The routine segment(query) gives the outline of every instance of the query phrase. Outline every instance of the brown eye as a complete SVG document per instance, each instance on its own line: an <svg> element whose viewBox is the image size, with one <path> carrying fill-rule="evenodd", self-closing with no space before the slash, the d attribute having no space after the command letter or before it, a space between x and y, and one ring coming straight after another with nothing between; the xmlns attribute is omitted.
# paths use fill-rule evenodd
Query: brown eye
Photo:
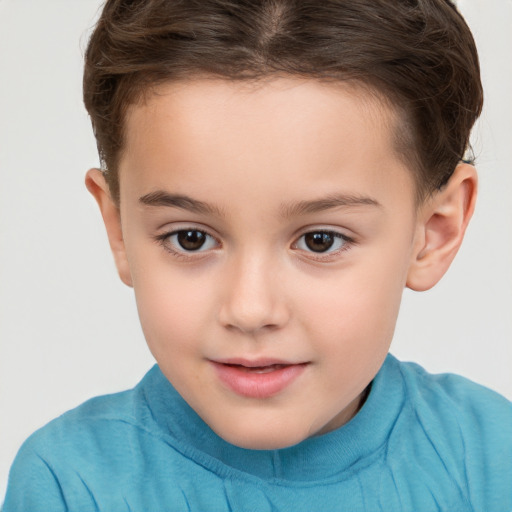
<svg viewBox="0 0 512 512"><path fill-rule="evenodd" d="M326 231L321 230L317 231L311 231L301 235L293 247L305 252L328 255L337 253L350 247L354 242L352 239L336 231Z"/></svg>
<svg viewBox="0 0 512 512"><path fill-rule="evenodd" d="M333 245L336 239L335 235L331 233L327 232L312 232L304 235L304 242L308 249L314 252L325 252L329 250Z"/></svg>
<svg viewBox="0 0 512 512"><path fill-rule="evenodd" d="M206 232L199 229L192 228L186 229L177 229L176 231L161 234L155 237L156 241L167 251L177 256L184 256L188 254L190 258L194 254L199 254L206 253L222 246L217 239Z"/></svg>
<svg viewBox="0 0 512 512"><path fill-rule="evenodd" d="M181 248L187 251L196 251L202 248L206 241L207 236L204 232L196 230L181 230L176 233L176 238L178 243Z"/></svg>

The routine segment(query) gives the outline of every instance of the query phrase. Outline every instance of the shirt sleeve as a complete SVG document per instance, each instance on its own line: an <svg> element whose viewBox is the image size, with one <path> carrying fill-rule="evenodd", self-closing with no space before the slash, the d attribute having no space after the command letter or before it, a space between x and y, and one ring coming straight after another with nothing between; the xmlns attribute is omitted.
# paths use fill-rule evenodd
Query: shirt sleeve
<svg viewBox="0 0 512 512"><path fill-rule="evenodd" d="M2 512L43 512L48 511L59 512L68 510L60 484L50 463L25 444L20 450L10 470L8 485L4 503L2 507Z"/></svg>
<svg viewBox="0 0 512 512"><path fill-rule="evenodd" d="M489 389L457 376L446 375L438 377L451 399L450 408L445 410L446 415L451 415L455 418L459 432L453 432L451 446L456 446L456 438L462 439L461 467L464 471L467 484L467 492L473 510L484 512L512 512L512 403L502 396Z"/></svg>

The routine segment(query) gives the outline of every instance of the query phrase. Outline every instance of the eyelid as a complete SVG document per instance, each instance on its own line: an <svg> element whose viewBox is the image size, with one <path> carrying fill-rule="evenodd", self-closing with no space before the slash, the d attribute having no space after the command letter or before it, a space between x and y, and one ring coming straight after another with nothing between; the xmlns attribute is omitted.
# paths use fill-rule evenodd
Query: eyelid
<svg viewBox="0 0 512 512"><path fill-rule="evenodd" d="M155 241L159 244L167 251L176 257L185 260L197 260L200 258L206 257L213 251L223 246L218 236L212 234L210 229L191 223L177 223L177 226L170 226L162 232L153 237ZM328 262L338 257L342 253L357 245L357 240L353 237L346 234L341 229L328 226L314 227L316 226L308 226L299 232L291 246L291 248L301 252L303 256L309 259L324 262ZM202 233L215 242L215 246L202 250L201 249L188 251L185 249L181 249L174 244L165 243L169 238L183 231L197 231ZM342 246L334 250L329 250L325 252L317 252L297 247L298 242L306 235L313 233L327 233L343 241Z"/></svg>
<svg viewBox="0 0 512 512"><path fill-rule="evenodd" d="M327 227L319 227L309 226L301 231L292 244L292 249L296 249L302 253L306 257L318 261L327 261L332 260L339 256L342 253L350 249L357 244L356 240L352 237L335 228ZM331 251L321 252L316 252L311 250L303 249L297 247L298 242L306 235L312 233L328 233L339 239L343 240L343 245L339 248Z"/></svg>
<svg viewBox="0 0 512 512"><path fill-rule="evenodd" d="M167 251L178 258L188 260L196 259L207 256L209 252L221 246L219 239L206 229L196 225L183 223L181 226L173 226L154 236L155 241L163 247ZM201 248L197 250L188 251L185 249L180 249L176 244L168 242L170 238L183 231L196 231L202 233L211 240L215 241L215 247L210 247L206 249Z"/></svg>

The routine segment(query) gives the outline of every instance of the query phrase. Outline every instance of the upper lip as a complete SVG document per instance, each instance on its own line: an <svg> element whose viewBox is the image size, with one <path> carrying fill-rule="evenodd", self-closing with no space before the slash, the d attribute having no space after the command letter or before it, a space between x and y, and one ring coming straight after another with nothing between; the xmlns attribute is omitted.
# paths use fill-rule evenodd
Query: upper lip
<svg viewBox="0 0 512 512"><path fill-rule="evenodd" d="M216 359L211 361L218 364L242 366L249 368L264 367L268 366L281 365L286 366L303 364L307 363L305 361L299 362L295 362L274 358L260 358L256 359L236 358L228 358L224 359Z"/></svg>

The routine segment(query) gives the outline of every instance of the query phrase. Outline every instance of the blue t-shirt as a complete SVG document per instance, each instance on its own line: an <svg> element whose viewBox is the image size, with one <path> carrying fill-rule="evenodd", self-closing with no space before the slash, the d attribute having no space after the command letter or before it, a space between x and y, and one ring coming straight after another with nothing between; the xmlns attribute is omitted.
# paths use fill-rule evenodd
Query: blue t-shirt
<svg viewBox="0 0 512 512"><path fill-rule="evenodd" d="M345 426L324 435L310 438L293 447L270 451L242 449L225 442L206 425L178 394L156 365L133 390L93 399L53 421L30 437L20 450L11 470L4 511L148 511L349 511L394 512L461 511L512 512L512 403L493 392L455 375L430 375L417 365L401 363L389 355L372 384L368 398L358 414Z"/></svg>

